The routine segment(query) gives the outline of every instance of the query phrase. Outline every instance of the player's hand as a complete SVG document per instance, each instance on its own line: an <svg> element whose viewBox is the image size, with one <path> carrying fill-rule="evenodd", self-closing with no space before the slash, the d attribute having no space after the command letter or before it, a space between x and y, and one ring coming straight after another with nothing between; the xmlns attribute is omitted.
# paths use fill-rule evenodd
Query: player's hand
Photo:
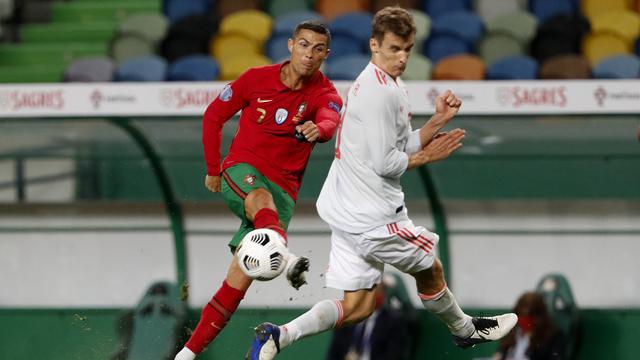
<svg viewBox="0 0 640 360"><path fill-rule="evenodd" d="M304 137L308 142L312 142L316 141L319 137L319 133L318 129L316 125L313 121L307 121L302 124L296 126L296 131L304 136Z"/></svg>
<svg viewBox="0 0 640 360"><path fill-rule="evenodd" d="M205 180L205 187L210 191L216 193L221 191L221 177L219 176L214 176L206 175Z"/></svg>
<svg viewBox="0 0 640 360"><path fill-rule="evenodd" d="M432 140L419 151L410 155L409 160L408 169L421 166L427 163L431 163L445 159L462 146L462 141L465 136L465 131L461 129L454 129L454 130L434 136Z"/></svg>
<svg viewBox="0 0 640 360"><path fill-rule="evenodd" d="M431 125L438 128L438 129L442 127L452 119L458 112L463 102L450 90L446 90L436 98L435 103L435 113L429 121Z"/></svg>

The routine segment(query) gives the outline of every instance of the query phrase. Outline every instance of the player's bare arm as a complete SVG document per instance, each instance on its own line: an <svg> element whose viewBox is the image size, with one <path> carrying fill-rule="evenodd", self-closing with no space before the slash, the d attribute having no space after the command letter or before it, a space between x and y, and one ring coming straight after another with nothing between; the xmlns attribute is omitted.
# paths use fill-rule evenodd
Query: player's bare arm
<svg viewBox="0 0 640 360"><path fill-rule="evenodd" d="M210 191L216 193L221 191L221 178L220 176L216 176L206 175L205 180L205 187Z"/></svg>
<svg viewBox="0 0 640 360"><path fill-rule="evenodd" d="M443 160L447 158L462 146L462 141L465 136L465 131L461 129L454 129L454 130L444 133L439 134L424 147L419 151L409 156L409 159L407 169L411 169L417 167L430 163Z"/></svg>
<svg viewBox="0 0 640 360"><path fill-rule="evenodd" d="M462 104L461 99L456 96L451 90L446 90L435 99L435 113L425 124L420 131L420 137L422 146L424 146L454 117L458 112Z"/></svg>

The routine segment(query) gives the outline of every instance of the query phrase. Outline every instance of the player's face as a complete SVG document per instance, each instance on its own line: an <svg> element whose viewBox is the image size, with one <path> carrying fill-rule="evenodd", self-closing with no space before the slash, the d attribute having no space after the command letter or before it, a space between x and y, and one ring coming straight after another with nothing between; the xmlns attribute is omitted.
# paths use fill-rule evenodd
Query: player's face
<svg viewBox="0 0 640 360"><path fill-rule="evenodd" d="M411 50L413 47L415 38L413 34L407 39L398 36L391 32L385 32L382 40L379 44L375 38L370 39L370 46L372 53L372 62L379 67L395 79L403 73L406 67Z"/></svg>
<svg viewBox="0 0 640 360"><path fill-rule="evenodd" d="M289 39L288 42L289 51L291 52L291 66L296 72L302 76L311 76L318 70L329 53L328 45L327 43L328 39L326 35L320 34L308 29L301 29L294 39Z"/></svg>

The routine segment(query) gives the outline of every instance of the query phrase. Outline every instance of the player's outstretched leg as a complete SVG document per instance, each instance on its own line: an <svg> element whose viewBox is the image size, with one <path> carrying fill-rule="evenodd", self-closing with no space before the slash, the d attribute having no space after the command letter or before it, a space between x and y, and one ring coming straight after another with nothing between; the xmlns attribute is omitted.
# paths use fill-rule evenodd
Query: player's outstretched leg
<svg viewBox="0 0 640 360"><path fill-rule="evenodd" d="M292 287L293 287L297 290L303 285L307 283L305 277L305 272L309 270L309 265L310 263L308 258L303 256L299 257L289 252L288 256L286 268L285 270L287 279Z"/></svg>
<svg viewBox="0 0 640 360"><path fill-rule="evenodd" d="M473 317L471 320L475 329L471 335L467 337L462 337L453 335L453 340L456 345L462 348L467 348L475 346L477 344L501 339L510 332L517 322L517 315L512 313L505 314L493 317Z"/></svg>
<svg viewBox="0 0 640 360"><path fill-rule="evenodd" d="M263 323L255 328L255 336L251 346L245 356L245 360L272 360L280 350L280 330L278 326L270 323Z"/></svg>

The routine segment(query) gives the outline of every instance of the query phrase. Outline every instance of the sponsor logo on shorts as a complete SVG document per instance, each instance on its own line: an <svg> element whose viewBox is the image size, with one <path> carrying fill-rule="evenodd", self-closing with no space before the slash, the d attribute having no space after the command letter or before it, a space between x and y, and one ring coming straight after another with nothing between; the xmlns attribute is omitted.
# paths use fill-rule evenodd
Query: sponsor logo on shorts
<svg viewBox="0 0 640 360"><path fill-rule="evenodd" d="M251 174L246 174L244 178L244 183L248 184L246 185L254 186L256 178L256 176Z"/></svg>

